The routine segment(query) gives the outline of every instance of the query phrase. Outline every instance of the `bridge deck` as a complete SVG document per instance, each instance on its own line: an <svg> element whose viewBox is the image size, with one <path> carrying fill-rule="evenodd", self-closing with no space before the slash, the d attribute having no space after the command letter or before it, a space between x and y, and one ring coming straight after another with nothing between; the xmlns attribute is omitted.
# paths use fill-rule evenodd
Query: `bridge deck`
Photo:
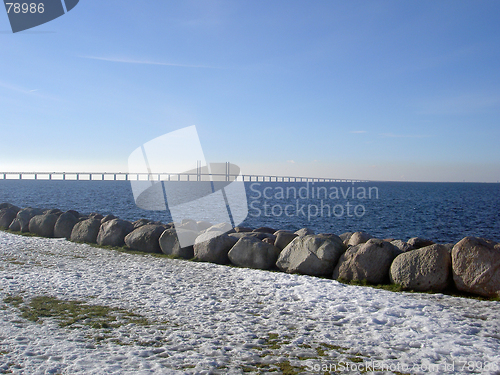
<svg viewBox="0 0 500 375"><path fill-rule="evenodd" d="M183 173L150 173L106 172L0 172L0 179L9 180L15 179L32 180L97 180L120 181L224 181L264 182L362 182L365 180L349 179L286 176L256 175L236 175L228 173L224 174Z"/></svg>

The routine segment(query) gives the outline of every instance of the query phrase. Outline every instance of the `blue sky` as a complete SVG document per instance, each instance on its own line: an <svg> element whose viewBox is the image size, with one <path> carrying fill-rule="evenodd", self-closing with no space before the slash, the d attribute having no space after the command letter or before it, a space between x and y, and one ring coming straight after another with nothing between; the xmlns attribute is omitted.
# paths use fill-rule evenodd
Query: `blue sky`
<svg viewBox="0 0 500 375"><path fill-rule="evenodd" d="M140 145L166 133L191 125L196 125L206 159L211 162L230 161L242 167L242 173L388 180L439 181L500 181L500 1L150 1L82 1L66 15L28 31L12 34L5 11L0 11L0 170L81 171L126 171L128 155Z"/></svg>

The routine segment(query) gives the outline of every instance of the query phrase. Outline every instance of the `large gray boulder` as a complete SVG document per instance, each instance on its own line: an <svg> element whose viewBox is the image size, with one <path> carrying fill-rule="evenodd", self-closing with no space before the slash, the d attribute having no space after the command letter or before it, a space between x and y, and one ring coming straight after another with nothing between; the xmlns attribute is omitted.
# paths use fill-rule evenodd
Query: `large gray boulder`
<svg viewBox="0 0 500 375"><path fill-rule="evenodd" d="M43 209L43 214L54 214L58 216L62 214L62 211L59 209L45 209L44 211Z"/></svg>
<svg viewBox="0 0 500 375"><path fill-rule="evenodd" d="M5 203L0 203L0 210L7 208L11 208L15 210L17 213L20 209L20 208L10 203L3 202Z"/></svg>
<svg viewBox="0 0 500 375"><path fill-rule="evenodd" d="M177 229L181 229L193 231L198 231L198 228L197 221L190 219L183 219L181 223L179 224L175 224L175 228Z"/></svg>
<svg viewBox="0 0 500 375"><path fill-rule="evenodd" d="M303 237L307 235L312 235L314 234L314 230L307 228L302 228L294 232L294 233L300 237Z"/></svg>
<svg viewBox="0 0 500 375"><path fill-rule="evenodd" d="M234 228L236 233L245 232L252 232L253 230L252 228L240 226L237 226Z"/></svg>
<svg viewBox="0 0 500 375"><path fill-rule="evenodd" d="M335 279L367 281L373 284L382 284L389 281L389 271L392 261L399 252L393 245L385 241L377 239L370 239L365 243L359 244L351 247L341 256L332 276Z"/></svg>
<svg viewBox="0 0 500 375"><path fill-rule="evenodd" d="M257 238L253 237L244 237L239 239L233 247L229 250L228 256L231 263L237 266L251 268L267 270L274 267L280 253L280 250L276 247L270 244L263 242Z"/></svg>
<svg viewBox="0 0 500 375"><path fill-rule="evenodd" d="M125 244L124 240L127 235L134 230L134 226L131 222L120 219L115 218L105 222L101 224L97 237L96 241L98 245L102 246L106 246L119 247Z"/></svg>
<svg viewBox="0 0 500 375"><path fill-rule="evenodd" d="M101 219L101 225L105 223L114 219L117 219L117 217L111 214L109 214L105 216Z"/></svg>
<svg viewBox="0 0 500 375"><path fill-rule="evenodd" d="M73 212L68 211L59 216L55 224L54 229L54 237L59 238L63 238L70 239L73 228L76 224L78 222L78 218L74 214Z"/></svg>
<svg viewBox="0 0 500 375"><path fill-rule="evenodd" d="M238 239L246 237L252 237L256 238L260 240L264 240L266 238L270 238L274 240L276 237L272 234L261 232L239 232L235 233L229 233L228 235L237 239Z"/></svg>
<svg viewBox="0 0 500 375"><path fill-rule="evenodd" d="M298 235L294 233L283 231L278 231L276 236L275 245L275 246L281 250L283 250L294 238L298 237Z"/></svg>
<svg viewBox="0 0 500 375"><path fill-rule="evenodd" d="M213 224L209 222L205 221L197 221L197 230L201 232L204 231L212 226Z"/></svg>
<svg viewBox="0 0 500 375"><path fill-rule="evenodd" d="M276 231L277 230L269 227L260 227L255 229L254 228L253 232L259 232L263 233L274 234Z"/></svg>
<svg viewBox="0 0 500 375"><path fill-rule="evenodd" d="M131 248L129 249L150 253L162 253L159 243L159 239L162 234L165 230L165 226L156 224L146 224L134 230L126 236L124 240L127 247Z"/></svg>
<svg viewBox="0 0 500 375"><path fill-rule="evenodd" d="M405 252L410 251L414 249L412 245L408 244L408 243L398 239L396 239L389 242L397 248L398 248L400 252Z"/></svg>
<svg viewBox="0 0 500 375"><path fill-rule="evenodd" d="M142 218L144 219L139 219L133 222L132 224L134 225L134 229L136 229L140 227L148 224L152 224L152 221L147 219Z"/></svg>
<svg viewBox="0 0 500 375"><path fill-rule="evenodd" d="M462 291L488 297L500 297L500 244L492 241L474 237L465 237L454 246L452 250L452 261L453 279L457 288Z"/></svg>
<svg viewBox="0 0 500 375"><path fill-rule="evenodd" d="M348 243L351 236L352 236L353 232L346 232L339 235L339 236L345 245L347 246Z"/></svg>
<svg viewBox="0 0 500 375"><path fill-rule="evenodd" d="M345 246L339 237L333 235L328 238L317 235L307 235L303 237L297 237L290 242L281 252L276 264L278 268L289 273L299 273L314 276L330 276L335 266L341 255L345 250Z"/></svg>
<svg viewBox="0 0 500 375"><path fill-rule="evenodd" d="M197 237L194 246L194 257L199 260L202 261L220 264L225 264L229 263L228 252L238 240L235 238L221 232L212 231L203 234Z"/></svg>
<svg viewBox="0 0 500 375"><path fill-rule="evenodd" d="M348 242L347 243L348 246L354 246L362 243L366 243L368 240L372 238L372 236L366 232L358 231L359 232L354 232L349 238Z"/></svg>
<svg viewBox="0 0 500 375"><path fill-rule="evenodd" d="M21 225L19 219L17 219L17 216L11 223L8 230L17 231L15 232L21 231Z"/></svg>
<svg viewBox="0 0 500 375"><path fill-rule="evenodd" d="M54 236L54 227L59 215L53 214L45 214L43 215L37 215L33 217L30 221L29 226L29 232L41 236L50 238Z"/></svg>
<svg viewBox="0 0 500 375"><path fill-rule="evenodd" d="M434 244L429 246L403 253L397 256L392 263L390 269L390 280L392 283L399 284L405 289L410 289L418 291L441 291L447 288L449 284L451 272L451 257L446 246Z"/></svg>
<svg viewBox="0 0 500 375"><path fill-rule="evenodd" d="M101 223L101 219L92 217L76 223L73 228L71 233L70 240L74 242L96 243L97 237L100 227Z"/></svg>
<svg viewBox="0 0 500 375"><path fill-rule="evenodd" d="M434 244L434 242L430 240L425 239L418 237L413 237L408 240L407 243L414 249L422 248Z"/></svg>
<svg viewBox="0 0 500 375"><path fill-rule="evenodd" d="M18 212L14 209L10 207L6 208L0 209L0 229L8 229L11 224L16 217L17 213Z"/></svg>
<svg viewBox="0 0 500 375"><path fill-rule="evenodd" d="M20 224L21 229L21 232L29 232L29 225L30 221L34 216L43 214L43 210L38 208L33 208L30 207L23 209L18 212L16 217L18 220Z"/></svg>
<svg viewBox="0 0 500 375"><path fill-rule="evenodd" d="M182 229L178 228L176 229L170 228L172 229L166 229L162 234L159 239L159 244L162 252L165 254L183 258L186 259L192 259L194 256L194 249L192 245L190 246L181 247L181 243L194 243L200 232L193 230Z"/></svg>
<svg viewBox="0 0 500 375"><path fill-rule="evenodd" d="M204 233L213 231L217 232L230 233L234 233L235 231L231 224L227 223L221 223L213 225L205 230Z"/></svg>

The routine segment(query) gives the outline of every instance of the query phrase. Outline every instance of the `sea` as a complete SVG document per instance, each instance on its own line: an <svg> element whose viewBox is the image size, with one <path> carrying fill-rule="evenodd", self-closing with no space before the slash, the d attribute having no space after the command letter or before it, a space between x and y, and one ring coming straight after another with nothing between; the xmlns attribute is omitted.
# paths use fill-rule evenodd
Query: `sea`
<svg viewBox="0 0 500 375"><path fill-rule="evenodd" d="M500 183L378 182L245 182L247 218L237 225L253 228L265 226L277 229L296 230L306 227L317 233L333 233L338 235L345 232L365 231L378 238L390 238L406 240L412 237L420 237L432 240L437 243L455 243L467 236L476 236L500 242ZM83 214L93 213L112 214L120 218L133 221L142 218L168 223L172 221L168 206L166 210L143 210L135 204L130 181L12 180L0 180L0 203L7 202L20 207L58 208L63 211L75 210Z"/></svg>

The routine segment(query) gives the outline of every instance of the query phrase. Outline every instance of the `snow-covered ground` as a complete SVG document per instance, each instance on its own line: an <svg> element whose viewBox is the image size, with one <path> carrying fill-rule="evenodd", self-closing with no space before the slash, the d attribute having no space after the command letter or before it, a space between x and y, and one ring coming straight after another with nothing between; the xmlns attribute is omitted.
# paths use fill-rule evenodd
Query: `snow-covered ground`
<svg viewBox="0 0 500 375"><path fill-rule="evenodd" d="M152 324L127 324L111 329L97 329L82 325L78 328L62 328L54 318L34 322L21 318L19 308L12 304L0 301L0 372L31 374L113 374L167 374L268 372L272 370L311 373L337 370L341 373L375 372L384 369L408 373L500 373L500 303L436 295L396 293L364 287L347 286L332 280L169 259L107 250L61 240L26 237L0 232L0 293L2 301L9 296L21 296L26 303L34 296L49 295L64 300L82 300L88 303L123 308L145 316Z"/></svg>

